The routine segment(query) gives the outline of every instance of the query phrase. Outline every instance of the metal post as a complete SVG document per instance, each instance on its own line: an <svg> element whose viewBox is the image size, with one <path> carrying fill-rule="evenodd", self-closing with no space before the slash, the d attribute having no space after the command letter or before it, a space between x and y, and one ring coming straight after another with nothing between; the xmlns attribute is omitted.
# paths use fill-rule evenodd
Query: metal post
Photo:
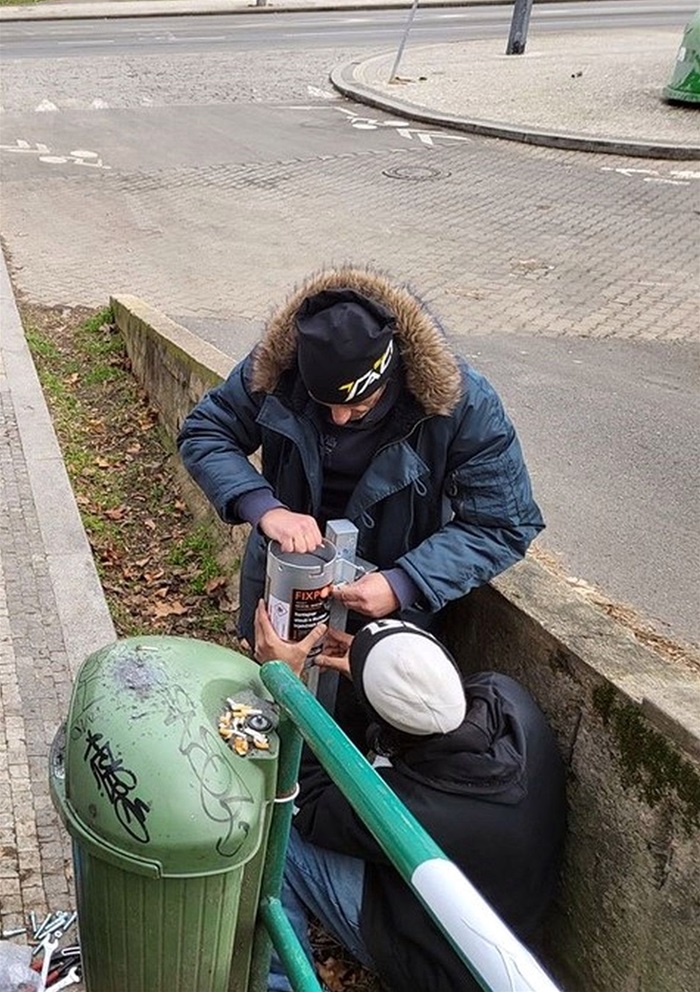
<svg viewBox="0 0 700 992"><path fill-rule="evenodd" d="M336 560L336 584L353 581L355 574L355 563L358 533L358 528L347 519L343 518L328 521L324 535L336 548L338 556ZM328 712L333 714L335 707L340 673L329 670L321 672L317 667L311 667L308 672L306 685ZM346 630L348 609L338 600L334 599L331 605L329 619L329 626L342 631Z"/></svg>
<svg viewBox="0 0 700 992"><path fill-rule="evenodd" d="M250 974L246 992L263 992L267 991L271 948L272 941L297 992L320 992L320 984L280 904L279 895L298 779L302 739L291 719L283 715L278 728L280 747L277 792L261 885L258 922L255 929Z"/></svg>
<svg viewBox="0 0 700 992"><path fill-rule="evenodd" d="M418 5L419 0L414 0L407 20L404 32L388 82L391 83L396 80L399 65L408 36Z"/></svg>
<svg viewBox="0 0 700 992"><path fill-rule="evenodd" d="M514 6L506 54L521 54L525 51L529 22L533 0L514 0Z"/></svg>

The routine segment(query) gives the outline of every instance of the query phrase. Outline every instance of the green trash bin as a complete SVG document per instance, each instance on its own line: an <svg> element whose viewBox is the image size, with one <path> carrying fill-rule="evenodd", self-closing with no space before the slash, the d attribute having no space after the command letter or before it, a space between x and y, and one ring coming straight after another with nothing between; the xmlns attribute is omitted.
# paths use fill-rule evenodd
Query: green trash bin
<svg viewBox="0 0 700 992"><path fill-rule="evenodd" d="M664 99L671 103L679 103L700 104L700 9L687 24L678 52L671 77L663 92Z"/></svg>
<svg viewBox="0 0 700 992"><path fill-rule="evenodd" d="M84 981L88 992L224 992L230 988L246 988L250 946L277 777L276 709L259 678L257 665L238 653L213 644L184 638L151 636L124 639L89 656L76 677L67 720L55 738L50 760L50 787L53 801L71 836ZM229 743L220 735L219 724L233 706L240 707Z"/></svg>

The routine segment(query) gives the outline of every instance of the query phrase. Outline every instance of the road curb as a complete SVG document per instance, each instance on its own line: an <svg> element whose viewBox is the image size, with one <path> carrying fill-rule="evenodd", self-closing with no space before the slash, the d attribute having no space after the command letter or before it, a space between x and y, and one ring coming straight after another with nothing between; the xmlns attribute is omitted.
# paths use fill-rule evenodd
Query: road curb
<svg viewBox="0 0 700 992"><path fill-rule="evenodd" d="M484 136L542 146L604 154L679 160L700 160L700 145L696 146L608 137L598 137L572 132L550 130L468 118L432 110L382 94L356 79L356 73L364 61L352 61L332 69L328 80L338 92L356 101L418 122Z"/></svg>

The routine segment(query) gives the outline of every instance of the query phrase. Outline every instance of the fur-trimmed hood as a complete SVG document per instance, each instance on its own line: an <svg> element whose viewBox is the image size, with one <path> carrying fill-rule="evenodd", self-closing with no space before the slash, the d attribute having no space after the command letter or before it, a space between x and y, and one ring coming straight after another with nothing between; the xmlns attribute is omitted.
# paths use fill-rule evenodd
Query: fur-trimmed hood
<svg viewBox="0 0 700 992"><path fill-rule="evenodd" d="M448 344L440 325L417 296L406 288L394 283L385 275L375 270L348 266L322 271L309 277L291 293L285 302L269 319L261 341L254 351L251 384L252 390L270 393L274 391L282 374L295 366L297 342L295 316L304 298L329 289L352 289L381 304L396 315L395 339L403 362L406 386L428 415L448 415L454 409L462 394L461 375L458 363Z"/></svg>

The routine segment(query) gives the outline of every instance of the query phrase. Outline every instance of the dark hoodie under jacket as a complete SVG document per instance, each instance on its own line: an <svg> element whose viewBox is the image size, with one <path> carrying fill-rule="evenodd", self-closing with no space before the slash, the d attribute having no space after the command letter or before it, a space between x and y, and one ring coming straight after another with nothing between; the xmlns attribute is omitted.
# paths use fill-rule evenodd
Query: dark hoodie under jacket
<svg viewBox="0 0 700 992"><path fill-rule="evenodd" d="M460 868L500 916L520 938L527 938L538 926L555 890L565 827L564 770L552 732L531 696L516 682L502 674L480 673L464 680L469 711L462 725L450 734L411 739L416 743L392 759L392 766L377 771L447 855ZM363 938L383 981L395 992L478 992L479 987L337 787L318 766L301 782L300 809L293 823L305 839L322 847L364 859L366 865L360 923Z"/></svg>

